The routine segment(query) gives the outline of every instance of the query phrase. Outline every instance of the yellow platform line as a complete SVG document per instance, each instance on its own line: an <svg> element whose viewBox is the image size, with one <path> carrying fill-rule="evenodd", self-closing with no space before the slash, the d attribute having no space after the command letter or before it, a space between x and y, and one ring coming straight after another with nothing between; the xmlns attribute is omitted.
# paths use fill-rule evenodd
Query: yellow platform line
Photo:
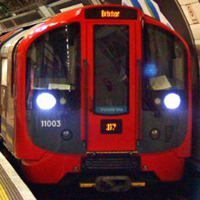
<svg viewBox="0 0 200 200"><path fill-rule="evenodd" d="M0 151L0 164L5 171L7 175L10 179L10 180L15 186L15 187L19 193L21 195L22 199L27 200L36 200L36 199L30 190L27 186L22 180L10 164L6 159ZM11 199L10 194L9 196L5 196L5 192L4 188L0 185L0 200L11 200L10 197ZM8 195L9 194L9 191L6 191ZM4 194L4 196L1 195Z"/></svg>
<svg viewBox="0 0 200 200"><path fill-rule="evenodd" d="M6 132L6 126L3 124L1 124L1 130L5 132Z"/></svg>
<svg viewBox="0 0 200 200"><path fill-rule="evenodd" d="M13 141L9 134L6 134L6 138L8 142L12 145L13 145Z"/></svg>
<svg viewBox="0 0 200 200"><path fill-rule="evenodd" d="M1 184L0 185L0 200L9 200L8 196L7 196L6 192Z"/></svg>

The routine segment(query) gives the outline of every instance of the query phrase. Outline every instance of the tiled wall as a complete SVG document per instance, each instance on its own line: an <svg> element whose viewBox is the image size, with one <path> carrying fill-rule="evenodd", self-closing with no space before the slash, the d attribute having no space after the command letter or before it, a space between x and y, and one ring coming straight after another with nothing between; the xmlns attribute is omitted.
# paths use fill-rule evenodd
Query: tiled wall
<svg viewBox="0 0 200 200"><path fill-rule="evenodd" d="M198 55L199 65L200 63L200 4L198 0L177 0L180 5L182 8L183 12L185 15L187 19L194 37L195 43L197 49Z"/></svg>

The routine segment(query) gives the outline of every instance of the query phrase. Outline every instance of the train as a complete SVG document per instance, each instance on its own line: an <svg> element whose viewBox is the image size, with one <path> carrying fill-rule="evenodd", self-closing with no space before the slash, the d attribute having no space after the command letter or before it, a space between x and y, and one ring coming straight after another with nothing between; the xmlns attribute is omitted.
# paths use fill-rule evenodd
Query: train
<svg viewBox="0 0 200 200"><path fill-rule="evenodd" d="M35 25L24 29L17 29L7 33L0 37L0 67L1 131L0 135L5 145L14 156L20 161L23 175L29 182L41 184L57 184L63 181L79 180L80 187L94 187L100 191L126 191L131 187L143 187L153 180L157 182L171 182L178 181L182 178L186 159L191 156L192 111L192 86L190 52L186 43L180 35L169 27L151 17L146 15L140 9L127 6L106 4L82 7L61 13Z"/></svg>

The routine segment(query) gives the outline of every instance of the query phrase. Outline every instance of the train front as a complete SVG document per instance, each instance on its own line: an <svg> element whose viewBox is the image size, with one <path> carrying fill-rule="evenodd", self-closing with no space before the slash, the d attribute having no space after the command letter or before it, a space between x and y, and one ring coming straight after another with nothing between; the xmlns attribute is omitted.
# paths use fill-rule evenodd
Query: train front
<svg viewBox="0 0 200 200"><path fill-rule="evenodd" d="M92 181L100 191L107 188L121 187L126 189L130 186L142 186L146 185L145 176L150 176L162 181L175 181L181 178L184 166L184 159L190 155L191 107L189 56L185 42L173 31L164 25L149 17L143 15L141 11L126 6L101 6L87 7L61 14L40 26L35 32L25 38L19 46L16 90L18 111L16 123L17 136L16 141L16 155L23 160L24 172L31 181L43 183L54 183L59 181L67 174L81 174L85 182ZM82 187L89 186L83 182ZM25 125L20 122L26 121Z"/></svg>

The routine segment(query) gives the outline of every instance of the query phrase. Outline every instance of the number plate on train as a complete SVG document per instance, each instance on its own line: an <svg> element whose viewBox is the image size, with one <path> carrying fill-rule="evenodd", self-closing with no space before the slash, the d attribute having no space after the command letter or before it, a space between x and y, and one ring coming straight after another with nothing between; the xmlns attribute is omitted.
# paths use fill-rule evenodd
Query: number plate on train
<svg viewBox="0 0 200 200"><path fill-rule="evenodd" d="M101 134L122 134L122 120L101 120Z"/></svg>

